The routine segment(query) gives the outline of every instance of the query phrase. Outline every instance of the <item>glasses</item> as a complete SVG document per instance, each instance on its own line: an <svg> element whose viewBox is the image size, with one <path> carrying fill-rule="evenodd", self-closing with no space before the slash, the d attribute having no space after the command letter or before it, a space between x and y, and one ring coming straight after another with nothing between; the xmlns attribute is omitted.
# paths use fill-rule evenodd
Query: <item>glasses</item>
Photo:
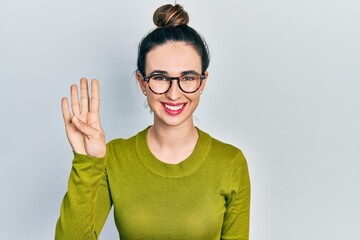
<svg viewBox="0 0 360 240"><path fill-rule="evenodd" d="M165 75L157 73L153 74L152 74L147 77L143 77L143 80L147 82L151 91L154 93L159 95L168 92L171 87L172 83L173 80L177 80L178 85L181 90L185 93L193 93L197 91L200 87L202 83L202 80L206 78L206 76L198 73L185 74L179 77L169 77Z"/></svg>

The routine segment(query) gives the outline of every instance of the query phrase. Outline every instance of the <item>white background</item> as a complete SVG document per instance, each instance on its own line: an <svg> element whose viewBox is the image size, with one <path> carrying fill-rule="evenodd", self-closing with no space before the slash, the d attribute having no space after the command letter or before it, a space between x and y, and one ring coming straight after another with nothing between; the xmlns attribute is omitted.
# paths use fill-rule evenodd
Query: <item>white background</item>
<svg viewBox="0 0 360 240"><path fill-rule="evenodd" d="M251 240L287 240L322 239L331 240L360 239L360 101L360 2L356 0L242 0L234 1L184 0L180 2L190 14L190 24L206 38L211 51L210 78L196 114L196 125L222 141L228 142L242 149L248 160L252 183ZM152 14L159 5L173 1L65 0L1 0L0 5L0 160L0 188L0 239L53 239L62 198L65 193L72 160L72 153L66 138L60 108L60 98L69 94L69 86L83 77L98 78L101 84L102 102L101 114L107 140L119 137L128 138L152 123L152 116L144 106L144 98L138 88L135 79L137 44L146 33L153 28ZM111 212L100 239L118 239Z"/></svg>

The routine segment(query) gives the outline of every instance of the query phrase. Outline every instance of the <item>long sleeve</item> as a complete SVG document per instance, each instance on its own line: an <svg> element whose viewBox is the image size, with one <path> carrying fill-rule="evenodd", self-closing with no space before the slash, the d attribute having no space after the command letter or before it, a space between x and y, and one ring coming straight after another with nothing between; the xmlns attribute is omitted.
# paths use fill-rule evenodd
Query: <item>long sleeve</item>
<svg viewBox="0 0 360 240"><path fill-rule="evenodd" d="M56 225L55 240L82 240L97 239L109 213L112 204L108 186L105 168L105 158L95 158L75 153L68 184L68 190L63 199L60 212L60 216Z"/></svg>
<svg viewBox="0 0 360 240"><path fill-rule="evenodd" d="M230 190L228 195L226 199L226 209L222 231L221 238L223 240L249 240L249 225L250 203L250 181L246 159L240 151L239 153L232 163L232 171L230 175Z"/></svg>

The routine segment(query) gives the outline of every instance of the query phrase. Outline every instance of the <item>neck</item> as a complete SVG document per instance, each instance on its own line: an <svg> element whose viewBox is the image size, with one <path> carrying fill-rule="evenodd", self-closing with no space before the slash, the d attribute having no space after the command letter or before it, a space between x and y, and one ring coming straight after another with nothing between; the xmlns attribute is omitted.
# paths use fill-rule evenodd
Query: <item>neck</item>
<svg viewBox="0 0 360 240"><path fill-rule="evenodd" d="M182 146L187 145L186 143L195 141L196 142L198 135L198 134L197 130L193 124L186 126L182 125L176 126L161 126L158 124L154 124L154 125L150 127L148 134L151 136L151 140L156 142L159 147L164 147L171 146L172 148L175 146Z"/></svg>
<svg viewBox="0 0 360 240"><path fill-rule="evenodd" d="M194 125L193 120L193 116L191 115L182 122L180 124L170 125L166 123L154 114L154 123L149 130L148 134L152 136L151 140L156 142L158 146L162 147L171 144L173 149L175 144L175 146L185 146L183 145L177 145L183 142L190 141L195 139L195 143L197 140L198 134L197 130Z"/></svg>
<svg viewBox="0 0 360 240"><path fill-rule="evenodd" d="M198 138L198 132L193 124L181 124L177 126L168 126L154 123L154 125L150 127L148 131L147 141L151 152L161 161L168 163L176 164L186 159L193 151L196 145Z"/></svg>

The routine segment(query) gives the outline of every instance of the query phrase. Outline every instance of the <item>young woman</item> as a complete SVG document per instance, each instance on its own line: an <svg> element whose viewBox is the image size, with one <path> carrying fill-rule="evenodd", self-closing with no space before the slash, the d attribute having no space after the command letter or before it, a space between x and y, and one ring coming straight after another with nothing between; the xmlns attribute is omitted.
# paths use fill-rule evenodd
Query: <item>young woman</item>
<svg viewBox="0 0 360 240"><path fill-rule="evenodd" d="M137 64L138 70L136 76L140 87L154 115L154 124L128 139L116 139L106 144L99 116L99 84L97 80L91 81L91 96L88 95L88 84L86 78L80 81L80 102L76 85L71 85L71 112L68 106L68 98L62 98L62 110L65 123L67 136L74 152L74 158L67 192L62 203L60 216L56 228L56 239L97 239L110 210L113 205L116 225L121 239L157 239L189 239L194 240L231 239L248 240L249 226L250 184L246 160L240 150L233 146L219 141L194 126L193 115L205 87L208 75L209 56L205 42L196 31L187 25L189 20L188 16L181 6L168 4L158 8L154 14L154 22L158 28L148 34L140 43Z"/></svg>

